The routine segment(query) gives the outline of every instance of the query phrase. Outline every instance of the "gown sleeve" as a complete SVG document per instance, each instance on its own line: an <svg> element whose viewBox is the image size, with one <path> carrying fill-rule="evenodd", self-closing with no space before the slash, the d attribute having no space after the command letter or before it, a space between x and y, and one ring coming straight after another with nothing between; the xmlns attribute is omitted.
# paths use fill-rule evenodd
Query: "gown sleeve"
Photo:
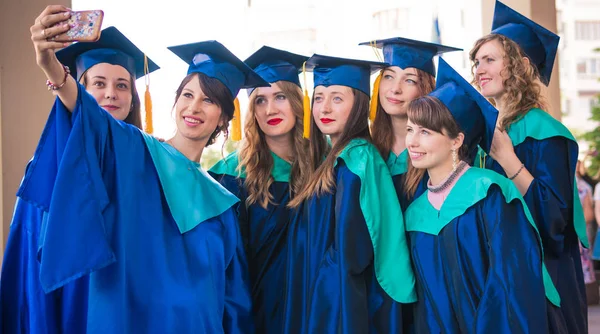
<svg viewBox="0 0 600 334"><path fill-rule="evenodd" d="M529 139L521 145L531 143L533 149L536 154L536 158L531 160L531 166L525 166L534 178L529 188L523 197L537 226L545 249L558 256L564 251L564 245L565 233L569 223L573 224L573 207L574 167L569 159L573 150L571 141L562 137L554 137L538 141Z"/></svg>
<svg viewBox="0 0 600 334"><path fill-rule="evenodd" d="M513 333L548 332L544 328L547 324L545 305L546 301L542 275L542 261L541 248L535 231L528 220L521 202L517 200L507 203L499 187L492 185L477 219L483 220L486 227L487 241L487 247L489 251L489 268L480 302L476 312L474 333Z"/></svg>
<svg viewBox="0 0 600 334"><path fill-rule="evenodd" d="M28 182L24 182L19 193L24 198L31 198L33 202L47 205L48 216L41 227L39 241L40 281L45 292L49 292L61 287L71 281L115 262L115 257L105 234L103 211L109 203L108 193L102 175L102 166L114 161L113 141L127 143L135 133L128 125L116 120L100 107L94 99L79 84L77 103L72 115L57 98L57 100L26 177L31 176ZM46 183L41 193L35 194L38 189L34 182L39 180ZM46 169L46 163L57 168Z"/></svg>
<svg viewBox="0 0 600 334"><path fill-rule="evenodd" d="M254 325L252 317L252 304L250 290L248 268L237 219L234 211L231 209L222 214L221 218L225 227L225 234L224 238L228 252L227 251L229 261L227 265L225 275L226 279L225 290L225 307L223 319L223 327L225 333L254 333Z"/></svg>
<svg viewBox="0 0 600 334"><path fill-rule="evenodd" d="M341 162L336 183L335 208L335 231L334 244L325 252L316 281L311 304L309 326L309 333L369 333L369 295L368 291L370 281L373 277L373 248L366 222L361 209L359 196L361 183L360 178L348 170Z"/></svg>

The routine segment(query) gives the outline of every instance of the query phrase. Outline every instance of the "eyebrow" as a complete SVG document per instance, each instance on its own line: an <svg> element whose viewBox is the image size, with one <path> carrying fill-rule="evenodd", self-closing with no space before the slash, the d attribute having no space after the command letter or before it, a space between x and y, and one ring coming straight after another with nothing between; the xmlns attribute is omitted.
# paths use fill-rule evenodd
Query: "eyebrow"
<svg viewBox="0 0 600 334"><path fill-rule="evenodd" d="M106 77L98 75L91 78L94 79L98 79L107 80ZM117 81L125 81L129 83L130 80L126 78L118 78Z"/></svg>
<svg viewBox="0 0 600 334"><path fill-rule="evenodd" d="M266 94L259 94L255 97L258 98L264 98L268 95ZM271 94L269 94L274 96L280 94L281 94L284 92L282 91L277 91Z"/></svg>

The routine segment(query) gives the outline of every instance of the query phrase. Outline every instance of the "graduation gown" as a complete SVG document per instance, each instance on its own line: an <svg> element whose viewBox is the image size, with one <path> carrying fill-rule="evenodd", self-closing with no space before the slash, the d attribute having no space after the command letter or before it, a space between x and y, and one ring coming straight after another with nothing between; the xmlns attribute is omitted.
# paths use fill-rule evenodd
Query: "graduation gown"
<svg viewBox="0 0 600 334"><path fill-rule="evenodd" d="M289 183L291 167L289 163L271 152L273 163L271 174L274 180L269 189L275 203L269 203L266 209L257 203L247 206L248 192L243 183L246 177L245 171L238 170L239 162L237 152L233 152L210 169L209 173L227 189L241 200L236 206L238 216L249 267L254 319L257 333L280 334L283 330L283 296L285 285L285 262L287 258L287 238L289 222L292 218L294 210L287 208L290 198L290 187Z"/></svg>
<svg viewBox="0 0 600 334"><path fill-rule="evenodd" d="M544 246L545 263L562 299L561 308L548 307L551 331L555 333L587 333L587 310L586 293L580 257L579 244L580 240L587 248L588 244L584 217L575 182L575 170L578 152L578 147L575 139L565 127L541 109L532 109L523 118L511 125L508 131L516 154L534 178L524 197L538 229ZM502 175L506 175L500 165L489 156L485 160L485 166Z"/></svg>
<svg viewBox="0 0 600 334"><path fill-rule="evenodd" d="M356 139L351 141L338 157L334 170L336 185L333 192L311 197L304 202L298 213L301 217L292 220L289 233L289 254L285 280L288 286L283 297L285 304L284 333L397 333L402 331L401 313L396 313L390 306L392 301L410 303L415 301L414 278L407 250L402 213L396 197L388 168L373 145L363 139Z"/></svg>
<svg viewBox="0 0 600 334"><path fill-rule="evenodd" d="M96 101L79 84L78 101L71 115L57 99L18 194L21 199L36 205L44 211L37 252L39 260L39 282L44 292L51 293L83 277L88 276L86 333L243 333L252 331L251 306L246 277L247 270L236 216L232 207L238 200L213 180L194 163L166 143L161 143L131 126L115 120L97 105Z"/></svg>
<svg viewBox="0 0 600 334"><path fill-rule="evenodd" d="M541 245L535 226L523 201L514 184L492 171L471 167L458 179L441 208L437 210L430 204L426 192L414 201L405 213L410 249L416 275L418 300L414 309L416 333L547 333L546 308L546 295L553 303L560 304L560 299L543 264Z"/></svg>
<svg viewBox="0 0 600 334"><path fill-rule="evenodd" d="M406 173L408 169L408 165L410 162L409 154L407 149L404 149L398 157L391 151L386 162L392 176L392 178L399 202L403 213L405 211L415 198L419 197L423 192L427 190L427 183L429 179L428 175L426 173L418 185L413 197L409 198L404 192L404 184Z"/></svg>

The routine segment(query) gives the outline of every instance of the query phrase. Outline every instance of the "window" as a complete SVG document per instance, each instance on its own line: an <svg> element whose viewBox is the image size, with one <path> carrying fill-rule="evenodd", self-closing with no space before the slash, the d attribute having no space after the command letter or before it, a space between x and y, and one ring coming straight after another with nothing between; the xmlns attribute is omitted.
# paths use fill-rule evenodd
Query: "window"
<svg viewBox="0 0 600 334"><path fill-rule="evenodd" d="M600 21L575 21L575 36L576 40L600 40Z"/></svg>
<svg viewBox="0 0 600 334"><path fill-rule="evenodd" d="M408 30L408 10L404 8L395 8L393 9L385 10L377 12L373 14L373 18L376 23L378 28L380 31L401 30Z"/></svg>
<svg viewBox="0 0 600 334"><path fill-rule="evenodd" d="M577 60L577 73L579 77L587 78L588 77L594 78L600 76L600 58L582 58Z"/></svg>

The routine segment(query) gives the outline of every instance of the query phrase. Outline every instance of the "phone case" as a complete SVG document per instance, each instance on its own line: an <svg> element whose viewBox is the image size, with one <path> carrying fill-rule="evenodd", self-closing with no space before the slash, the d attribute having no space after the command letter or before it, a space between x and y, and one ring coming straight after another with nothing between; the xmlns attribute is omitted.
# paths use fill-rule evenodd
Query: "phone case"
<svg viewBox="0 0 600 334"><path fill-rule="evenodd" d="M102 10L89 10L85 11L75 11L71 13L71 17L66 22L71 28L65 33L55 36L52 40L59 42L71 42L75 41L80 42L95 42L100 38L102 21L104 14Z"/></svg>

